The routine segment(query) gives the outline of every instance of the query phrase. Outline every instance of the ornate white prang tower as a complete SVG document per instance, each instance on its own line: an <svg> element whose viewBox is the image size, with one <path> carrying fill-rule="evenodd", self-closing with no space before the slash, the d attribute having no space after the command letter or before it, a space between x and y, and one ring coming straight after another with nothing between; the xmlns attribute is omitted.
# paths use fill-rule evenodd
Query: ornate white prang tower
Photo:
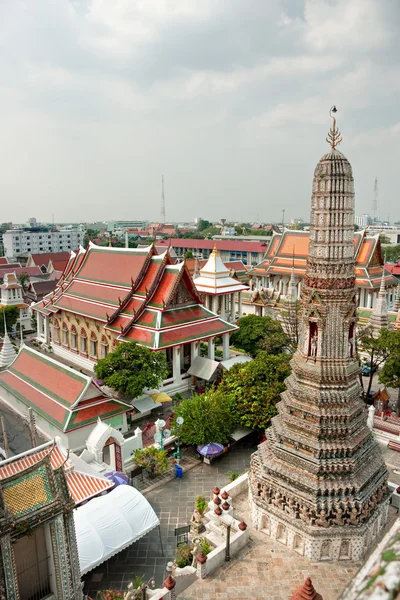
<svg viewBox="0 0 400 600"><path fill-rule="evenodd" d="M354 332L356 321L356 299L353 238L354 234L354 182L350 163L335 147L342 141L332 114L333 124L327 139L332 148L317 164L314 174L311 211L310 244L306 274L302 288L299 324L299 344L291 363L292 373L285 382L287 387L278 405L278 412L266 434L267 439L251 457L249 492L254 526L311 560L360 560L386 523L389 498L387 483L387 471L379 448L367 426L367 415L364 404L360 398L359 365L355 355Z"/></svg>

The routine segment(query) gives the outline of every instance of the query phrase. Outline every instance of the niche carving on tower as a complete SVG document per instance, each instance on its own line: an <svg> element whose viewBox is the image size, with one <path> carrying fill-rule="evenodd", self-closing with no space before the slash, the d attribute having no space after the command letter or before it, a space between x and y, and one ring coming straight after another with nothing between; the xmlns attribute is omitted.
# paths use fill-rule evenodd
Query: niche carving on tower
<svg viewBox="0 0 400 600"><path fill-rule="evenodd" d="M308 350L307 355L315 360L317 356L318 350L318 324L316 320L310 319L309 322Z"/></svg>
<svg viewBox="0 0 400 600"><path fill-rule="evenodd" d="M354 358L355 349L354 324L355 323L350 323L348 333L348 355L350 358Z"/></svg>

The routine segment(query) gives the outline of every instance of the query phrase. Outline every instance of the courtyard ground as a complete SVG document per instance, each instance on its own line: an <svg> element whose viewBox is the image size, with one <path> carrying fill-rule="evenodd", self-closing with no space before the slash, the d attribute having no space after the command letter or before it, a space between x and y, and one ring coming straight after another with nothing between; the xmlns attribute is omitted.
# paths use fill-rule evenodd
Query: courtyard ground
<svg viewBox="0 0 400 600"><path fill-rule="evenodd" d="M112 589L124 589L134 576L144 576L145 581L154 576L157 587L161 587L167 573L165 569L167 562L174 559L176 546L175 528L189 523L194 509L196 497L200 495L210 498L211 490L217 485L221 487L229 482L228 471L234 471L241 474L248 470L251 454L257 448L253 443L244 441L235 445L232 450L213 461L211 465L199 463L184 475L182 479L173 479L144 494L160 519L162 541L164 549L164 556L162 555L158 529L154 530L108 561L83 577L85 583L84 592L95 599L97 590Z"/></svg>
<svg viewBox="0 0 400 600"><path fill-rule="evenodd" d="M243 442L209 465L199 464L186 473L183 478L160 482L159 486L144 494L160 518L164 556L162 555L158 530L153 531L84 577L86 593L95 599L97 590L108 589L123 589L135 575L143 575L145 580L154 577L158 588L166 576L166 563L174 558L176 545L175 528L189 523L196 497L203 494L207 499L214 486L222 487L229 482L228 474L230 470L242 473L247 470L251 453L257 448L252 444ZM250 545L239 555L206 580L199 580L179 595L179 600L238 600L246 597L255 600L288 600L292 592L309 576L325 600L336 600L361 565L349 565L326 563L313 563L295 554L279 543L252 529ZM235 515L250 523L246 493L234 502ZM394 463L392 467L400 472L400 453L388 452L388 457ZM392 474L390 480L398 478L400 484L400 475ZM398 514L391 509L391 521Z"/></svg>

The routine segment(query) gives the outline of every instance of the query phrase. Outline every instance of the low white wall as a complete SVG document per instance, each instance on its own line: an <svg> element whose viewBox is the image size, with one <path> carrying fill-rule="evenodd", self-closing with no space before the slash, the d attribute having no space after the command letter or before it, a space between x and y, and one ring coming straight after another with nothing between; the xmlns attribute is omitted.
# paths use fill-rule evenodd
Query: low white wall
<svg viewBox="0 0 400 600"><path fill-rule="evenodd" d="M125 441L122 447L123 462L125 467L131 463L134 452L138 449L143 447L142 444L142 431L138 428L137 428L134 435L128 438L125 438Z"/></svg>
<svg viewBox="0 0 400 600"><path fill-rule="evenodd" d="M246 472L229 484L225 486L221 489L221 494L224 490L228 493L231 498L234 498L244 492L247 492L248 488L248 472Z"/></svg>
<svg viewBox="0 0 400 600"><path fill-rule="evenodd" d="M162 589L148 589L146 595L147 598L152 599L150 598L154 598L157 600L170 600L171 598L171 593L167 588L163 587Z"/></svg>
<svg viewBox="0 0 400 600"><path fill-rule="evenodd" d="M67 349L55 343L51 342L51 347L52 345L54 355L58 356L66 361L70 362L72 365L84 368L88 370L93 373L94 371L94 365L95 363L91 360Z"/></svg>
<svg viewBox="0 0 400 600"><path fill-rule="evenodd" d="M208 576L225 563L225 544L221 544L207 555L207 561L205 564L206 576ZM230 537L230 556L233 557L245 546L246 546L249 540L249 527L244 531L239 530Z"/></svg>

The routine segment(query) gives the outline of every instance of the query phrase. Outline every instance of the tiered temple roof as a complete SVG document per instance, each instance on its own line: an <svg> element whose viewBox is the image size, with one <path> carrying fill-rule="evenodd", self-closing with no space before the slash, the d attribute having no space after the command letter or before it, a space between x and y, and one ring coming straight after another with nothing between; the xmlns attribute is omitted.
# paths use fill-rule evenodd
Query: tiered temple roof
<svg viewBox="0 0 400 600"><path fill-rule="evenodd" d="M60 430L66 433L92 423L96 423L98 418L106 419L133 409L130 405L105 395L91 378L69 367L65 366L51 358L24 345L8 369L0 373L0 386L6 390L27 406L34 408L35 412Z"/></svg>
<svg viewBox="0 0 400 600"><path fill-rule="evenodd" d="M212 295L227 294L244 291L249 289L248 285L244 285L230 275L230 271L222 261L219 252L215 246L213 251L205 265L200 270L199 276L194 279L194 282L197 290L201 293Z"/></svg>
<svg viewBox="0 0 400 600"><path fill-rule="evenodd" d="M134 341L153 350L157 350L234 331L236 327L219 318L201 305L201 300L184 263L173 264L168 251L159 256L153 245L137 249L105 248L90 244L86 251L81 248L77 254L72 254L55 291L32 308L45 315L55 314L62 311L89 318L101 323L106 330L114 332L120 342Z"/></svg>
<svg viewBox="0 0 400 600"><path fill-rule="evenodd" d="M277 275L290 275L293 264L296 277L303 278L306 272L306 265L309 252L310 234L306 231L286 230L282 233L274 233L270 244L262 262L255 266L249 273L256 276ZM384 263L379 234L371 235L365 230L354 233L354 250L356 287L379 288L381 281ZM386 287L396 285L396 279L389 271L385 271L385 281Z"/></svg>

